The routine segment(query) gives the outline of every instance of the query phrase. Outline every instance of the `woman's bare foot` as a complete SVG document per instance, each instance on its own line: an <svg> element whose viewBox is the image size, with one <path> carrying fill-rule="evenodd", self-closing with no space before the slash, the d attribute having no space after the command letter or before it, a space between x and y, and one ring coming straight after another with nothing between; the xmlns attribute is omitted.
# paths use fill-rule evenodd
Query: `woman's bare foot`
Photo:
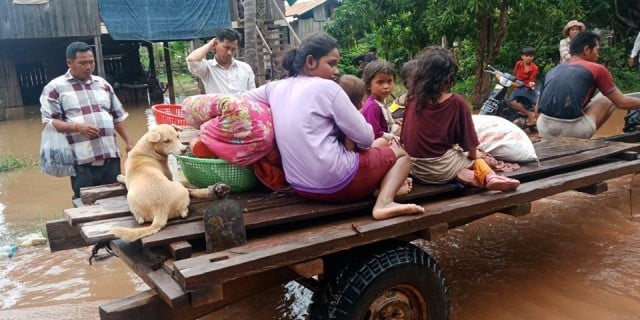
<svg viewBox="0 0 640 320"><path fill-rule="evenodd" d="M373 209L373 218L377 220L387 219L395 216L413 214L424 213L424 207L414 204L403 204L392 202L385 205L376 205Z"/></svg>

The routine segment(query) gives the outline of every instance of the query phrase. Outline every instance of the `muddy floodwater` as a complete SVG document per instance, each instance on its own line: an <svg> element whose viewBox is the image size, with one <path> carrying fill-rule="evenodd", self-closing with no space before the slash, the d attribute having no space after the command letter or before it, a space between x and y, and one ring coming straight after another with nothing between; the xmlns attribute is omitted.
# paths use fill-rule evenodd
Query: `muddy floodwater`
<svg viewBox="0 0 640 320"><path fill-rule="evenodd" d="M417 243L435 257L446 275L451 293L451 319L640 319L640 217L633 218L631 211L630 175L609 181L609 191L595 196L571 191L533 202L532 213L518 218L496 214L452 230L436 241ZM0 260L0 319L98 319L98 308L101 304L146 290L147 286L116 257L88 264L90 247L53 253L45 245L19 249L14 258ZM44 222L61 218L62 210L71 206L71 192L68 178L52 178L41 174L38 166L0 173L0 246L18 244L27 239L44 235ZM244 299L203 319L303 319L312 294L298 283L292 282ZM41 127L38 108L14 109L9 120L0 122L0 155L12 154L20 158L37 158ZM131 116L127 122L132 137L138 138L147 130L143 106L129 106ZM617 112L598 135L621 133L623 112Z"/></svg>

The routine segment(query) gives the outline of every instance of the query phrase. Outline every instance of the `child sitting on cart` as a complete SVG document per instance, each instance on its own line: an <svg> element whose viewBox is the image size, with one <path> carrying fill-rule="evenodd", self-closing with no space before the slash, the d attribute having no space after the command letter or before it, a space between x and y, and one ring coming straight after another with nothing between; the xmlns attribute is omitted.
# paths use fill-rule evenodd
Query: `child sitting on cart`
<svg viewBox="0 0 640 320"><path fill-rule="evenodd" d="M509 191L516 189L521 183L517 180L497 175L480 156L477 149L479 142L469 108L462 96L451 92L458 68L449 51L441 47L431 46L426 49L418 59L418 63L408 95L408 100L401 133L401 141L412 160L411 173L418 181L429 184L442 184L457 180L463 183L477 187L483 187L490 190Z"/></svg>

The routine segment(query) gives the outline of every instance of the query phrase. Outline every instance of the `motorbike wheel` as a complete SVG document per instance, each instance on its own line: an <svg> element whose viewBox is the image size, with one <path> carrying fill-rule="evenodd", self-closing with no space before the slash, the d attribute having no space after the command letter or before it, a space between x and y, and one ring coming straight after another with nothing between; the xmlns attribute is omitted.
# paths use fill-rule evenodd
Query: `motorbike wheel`
<svg viewBox="0 0 640 320"><path fill-rule="evenodd" d="M640 131L640 110L629 110L626 115L624 119L625 121L625 125L623 129L623 132L627 133L628 132Z"/></svg>

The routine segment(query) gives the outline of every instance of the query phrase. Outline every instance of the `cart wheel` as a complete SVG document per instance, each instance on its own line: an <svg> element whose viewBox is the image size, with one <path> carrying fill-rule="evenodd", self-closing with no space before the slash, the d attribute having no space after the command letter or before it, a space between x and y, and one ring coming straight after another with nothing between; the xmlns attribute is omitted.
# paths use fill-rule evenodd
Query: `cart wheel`
<svg viewBox="0 0 640 320"><path fill-rule="evenodd" d="M449 317L449 291L443 274L433 258L422 250L410 244L405 244L375 254L371 254L361 261L353 263L343 268L334 276L323 282L322 288L313 294L309 314L311 319L384 319L443 320Z"/></svg>

